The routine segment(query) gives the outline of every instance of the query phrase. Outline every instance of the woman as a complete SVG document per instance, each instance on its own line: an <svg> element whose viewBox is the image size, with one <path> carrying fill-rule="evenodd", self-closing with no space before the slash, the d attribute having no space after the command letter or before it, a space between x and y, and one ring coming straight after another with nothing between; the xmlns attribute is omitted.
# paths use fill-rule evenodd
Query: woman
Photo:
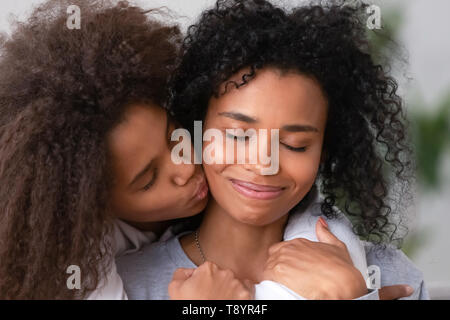
<svg viewBox="0 0 450 320"><path fill-rule="evenodd" d="M185 274L206 260L233 271L237 278L257 283L266 279L276 280L305 297L323 299L352 299L364 296L367 292L363 279L353 270L339 243L327 233L325 220L316 228L329 243L315 243L303 240L287 243L280 242L289 215L315 185L319 183L325 198L321 208L324 216L331 219L337 216L334 204L341 199L346 214L351 218L356 234L373 245L379 245L383 257L377 261L382 268L383 284L392 284L403 277L384 276L383 272L397 265L408 271L406 279L415 289L414 298L427 298L422 275L399 251L385 245L398 241L397 225L392 221L390 199L395 184L408 187L412 166L402 115L402 101L396 94L396 82L375 65L367 51L364 24L360 17L363 7L328 6L301 6L290 13L263 0L243 1L217 1L215 8L204 12L198 24L190 28L185 43L182 62L174 80L173 112L186 128L192 128L195 120L203 120L203 129L217 129L229 139L249 142L245 136L230 136L225 129L280 129L279 171L269 176L260 173L265 164L233 164L202 163L212 195L197 231L184 233L166 242L146 247L139 255L126 256L118 260L119 271L132 298L169 298L167 288L173 271L179 267ZM301 258L283 263L281 269L295 269L303 276L287 277L272 266L272 257L295 248ZM171 287L180 288L179 283L190 277L175 273ZM220 159L228 151L218 148L211 153ZM408 193L406 188L397 200L401 202ZM382 170L391 170L393 176L387 177Z"/></svg>

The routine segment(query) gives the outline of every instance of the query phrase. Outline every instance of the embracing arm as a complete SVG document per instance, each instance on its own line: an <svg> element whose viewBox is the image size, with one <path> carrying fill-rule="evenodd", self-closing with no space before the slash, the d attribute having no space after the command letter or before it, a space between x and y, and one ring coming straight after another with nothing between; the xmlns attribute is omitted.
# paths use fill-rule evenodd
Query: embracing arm
<svg viewBox="0 0 450 320"><path fill-rule="evenodd" d="M175 300L251 300L254 296L254 285L248 281L239 281L231 270L223 269L211 262L207 261L195 269L180 268L176 270L169 285L168 290L170 299Z"/></svg>
<svg viewBox="0 0 450 320"><path fill-rule="evenodd" d="M271 280L280 283L304 297L308 299L343 299L366 300L391 300L410 296L412 291L407 284L412 284L400 278L382 282L382 289L367 289L362 273L354 267L346 246L328 230L326 223L322 224L319 219L316 225L316 232L319 242L309 241L305 239L296 239L279 243L271 247L265 273L265 279ZM379 262L383 268L390 267L389 263L386 259L378 261L371 259L367 263ZM369 258L373 258L372 254Z"/></svg>
<svg viewBox="0 0 450 320"><path fill-rule="evenodd" d="M381 289L367 289L365 282L360 272L353 266L345 245L328 230L318 225L316 230L319 242L314 242L304 239L297 239L283 242L273 246L270 251L270 256L266 265L265 279L272 280L274 284L284 288L294 296L309 299L391 300L408 297L408 299L426 299L428 295L423 282L423 278L420 272L400 250L378 252L365 246L368 265L377 264L381 270ZM185 275L181 273L174 277L172 285L172 298L181 298L178 293L183 292L181 296L192 297L192 288L198 287L194 283L203 282L200 272L195 282L190 273ZM247 291L249 287L240 285L233 290L239 293ZM396 277L397 270L403 270L406 277ZM412 285L415 294L411 295L411 289L407 284ZM202 286L209 287L207 280ZM419 280L411 282L411 277ZM213 292L223 291L223 287L221 290L213 290ZM187 281L193 284L187 285ZM224 284L230 281L223 281ZM211 274L210 270L207 274Z"/></svg>
<svg viewBox="0 0 450 320"><path fill-rule="evenodd" d="M311 241L304 238L298 238L288 241L283 241L272 246L269 250L269 257L266 263L264 273L264 279L280 283L307 299L334 300L346 299L346 300L364 297L368 299L378 299L378 292L369 292L362 274L353 264L352 260L345 244L329 231L328 226L322 217L316 222L316 232L318 241Z"/></svg>

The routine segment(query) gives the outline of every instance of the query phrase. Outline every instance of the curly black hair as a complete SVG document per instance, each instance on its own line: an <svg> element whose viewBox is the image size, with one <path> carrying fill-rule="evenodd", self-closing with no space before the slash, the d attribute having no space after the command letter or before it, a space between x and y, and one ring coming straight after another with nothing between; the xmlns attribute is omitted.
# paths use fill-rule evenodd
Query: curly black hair
<svg viewBox="0 0 450 320"><path fill-rule="evenodd" d="M414 177L414 164L408 128L409 124L405 114L402 100L397 94L397 81L386 73L386 68L374 62L367 36L365 9L367 5L361 2L324 4L310 3L290 10L277 6L265 0L218 0L214 7L203 12L198 22L190 27L182 47L182 60L172 80L172 91L171 111L184 126L192 130L194 120L204 120L210 98L226 94L227 90L220 92L221 84L233 85L238 88L250 82L259 70L271 66L282 71L294 71L317 79L328 101L329 111L324 143L324 160L319 169L320 190L324 197L321 210L329 218L336 217L338 206L353 222L354 231L361 239L384 246L387 242L400 246L408 228L402 225L402 213L411 198L410 192ZM249 68L239 81L229 81L230 77L245 68Z"/></svg>
<svg viewBox="0 0 450 320"><path fill-rule="evenodd" d="M37 7L26 21L16 23L11 35L0 43L0 291L0 299L53 299L82 298L95 289L108 272L113 260L111 244L107 236L111 230L113 218L108 206L110 200L109 189L113 179L110 169L110 155L107 145L107 134L122 120L126 107L131 103L154 103L162 106L166 104L168 79L176 63L182 38L178 27L160 20L161 10L143 10L124 1L90 0L48 0ZM68 290L66 283L69 276L66 272L69 265L78 265L81 270L81 290ZM80 7L81 19L80 29L70 29L65 25L68 18L67 9L71 4Z"/></svg>

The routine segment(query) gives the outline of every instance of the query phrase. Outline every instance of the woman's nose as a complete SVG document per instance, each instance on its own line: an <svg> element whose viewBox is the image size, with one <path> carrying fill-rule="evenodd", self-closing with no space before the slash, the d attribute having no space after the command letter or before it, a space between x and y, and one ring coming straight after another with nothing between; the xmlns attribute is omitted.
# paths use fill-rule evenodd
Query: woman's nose
<svg viewBox="0 0 450 320"><path fill-rule="evenodd" d="M256 148L254 144L246 154L245 163L243 166L245 169L254 173L257 175L276 175L279 170L279 137L278 132L268 135L266 131L260 132L260 136L258 138L258 143ZM254 154L253 157L249 157L251 151ZM253 162L250 158L254 158Z"/></svg>
<svg viewBox="0 0 450 320"><path fill-rule="evenodd" d="M277 173L278 171L274 173L271 173L271 170L270 170L272 166L271 164L264 164L259 161L256 164L246 163L241 166L243 166L245 170L250 171L256 175L272 175Z"/></svg>

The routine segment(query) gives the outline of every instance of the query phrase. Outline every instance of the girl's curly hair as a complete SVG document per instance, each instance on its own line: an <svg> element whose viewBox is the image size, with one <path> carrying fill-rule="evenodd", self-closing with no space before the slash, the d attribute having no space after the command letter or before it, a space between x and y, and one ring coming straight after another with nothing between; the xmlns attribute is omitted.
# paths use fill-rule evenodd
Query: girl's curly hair
<svg viewBox="0 0 450 320"><path fill-rule="evenodd" d="M386 73L382 66L374 63L367 37L365 9L366 5L357 1L350 5L344 3L324 4L312 3L289 10L276 6L265 0L218 0L214 8L203 12L198 23L190 27L182 47L182 60L171 82L172 89L171 110L186 128L192 129L194 120L204 120L210 98L227 92L219 92L220 84L226 83L225 89L231 85L238 88L250 82L261 68L274 67L282 71L294 71L317 79L327 97L329 114L324 143L324 162L319 169L320 189L325 198L321 207L323 214L330 218L336 217L335 204L352 220L355 233L363 239L383 246L387 243L402 243L397 231L402 218L391 219L391 213L398 213L404 209L405 200L409 199L414 167L411 148L407 132L408 122L404 113L401 98L396 94L397 82ZM239 81L229 81L230 77L244 68L249 68Z"/></svg>
<svg viewBox="0 0 450 320"><path fill-rule="evenodd" d="M16 23L11 36L2 40L0 50L0 294L0 299L51 299L84 297L98 285L108 271L113 258L111 244L107 236L111 229L112 218L108 208L109 196L108 192L112 178L110 171L106 136L111 129L121 121L126 105L135 102L152 102L163 106L168 96L167 85L179 52L182 37L177 26L164 24L153 16L155 10L144 11L123 1L118 3L90 0L50 0L36 8L26 22ZM66 271L70 265L78 265L81 271L81 290L68 290L66 283L69 276ZM69 15L66 9L71 5L79 5L81 16L81 29L69 29L66 24Z"/></svg>

